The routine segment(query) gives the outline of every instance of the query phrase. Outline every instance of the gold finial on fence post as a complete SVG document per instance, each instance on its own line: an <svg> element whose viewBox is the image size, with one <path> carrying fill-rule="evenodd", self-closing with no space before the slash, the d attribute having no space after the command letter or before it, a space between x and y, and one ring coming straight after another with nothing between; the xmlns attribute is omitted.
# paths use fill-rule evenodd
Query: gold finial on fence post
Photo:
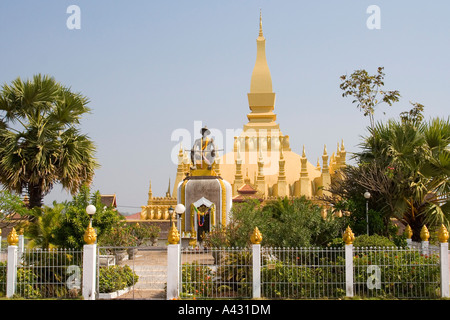
<svg viewBox="0 0 450 320"><path fill-rule="evenodd" d="M345 231L343 235L343 241L348 245L352 244L355 238L354 234L349 226L348 226Z"/></svg>
<svg viewBox="0 0 450 320"><path fill-rule="evenodd" d="M84 241L87 243L85 244L91 245L95 244L97 237L95 230L92 226L92 220L91 222L90 220L89 225L85 232L84 237Z"/></svg>
<svg viewBox="0 0 450 320"><path fill-rule="evenodd" d="M11 246L15 246L17 245L19 240L18 237L17 233L14 227L13 228L7 237L8 244Z"/></svg>
<svg viewBox="0 0 450 320"><path fill-rule="evenodd" d="M413 234L412 230L409 224L408 224L405 229L404 232L405 235L407 239L411 239Z"/></svg>
<svg viewBox="0 0 450 320"><path fill-rule="evenodd" d="M262 235L258 228L256 226L250 238L252 244L260 244L262 241Z"/></svg>
<svg viewBox="0 0 450 320"><path fill-rule="evenodd" d="M172 222L172 225L170 229L169 228L168 240L169 244L178 244L178 243L180 240L180 236L178 231L176 227L174 222Z"/></svg>
<svg viewBox="0 0 450 320"><path fill-rule="evenodd" d="M438 238L440 243L444 243L448 242L449 236L448 230L447 229L443 223L439 229L438 234Z"/></svg>
<svg viewBox="0 0 450 320"><path fill-rule="evenodd" d="M421 230L420 235L422 241L428 241L430 237L430 234L426 226L427 225L423 225L423 226Z"/></svg>

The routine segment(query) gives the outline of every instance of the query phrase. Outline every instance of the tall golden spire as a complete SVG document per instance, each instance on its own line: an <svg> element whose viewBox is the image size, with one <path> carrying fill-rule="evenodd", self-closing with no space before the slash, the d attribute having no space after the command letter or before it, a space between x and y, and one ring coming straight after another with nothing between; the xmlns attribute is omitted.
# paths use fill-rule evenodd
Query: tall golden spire
<svg viewBox="0 0 450 320"><path fill-rule="evenodd" d="M260 8L260 23L259 36L261 37L263 36L262 25L262 13Z"/></svg>
<svg viewBox="0 0 450 320"><path fill-rule="evenodd" d="M259 35L257 39L257 53L256 62L253 71L251 79L250 93L272 93L272 83L270 71L267 63L265 51L265 39L263 35L262 26L262 15L260 11L260 18Z"/></svg>
<svg viewBox="0 0 450 320"><path fill-rule="evenodd" d="M265 39L263 35L262 24L262 14L260 11L259 28L259 34L256 40L257 44L257 48L256 59L251 78L250 89L248 96L249 105L251 112L247 115L249 122L248 124L244 126L244 131L251 129L258 130L262 129L269 130L279 130L279 126L275 122L277 116L273 113L275 102L275 94L272 89L272 80L266 57L265 48Z"/></svg>

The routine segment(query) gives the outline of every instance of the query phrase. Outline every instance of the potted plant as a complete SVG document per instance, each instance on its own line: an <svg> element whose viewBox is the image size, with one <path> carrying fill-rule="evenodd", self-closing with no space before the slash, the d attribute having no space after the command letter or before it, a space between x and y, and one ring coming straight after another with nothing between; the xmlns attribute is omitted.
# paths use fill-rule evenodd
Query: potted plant
<svg viewBox="0 0 450 320"><path fill-rule="evenodd" d="M160 228L157 226L152 224L142 223L141 224L137 223L135 224L131 224L129 225L130 229L130 231L137 239L137 246L143 245L149 239L152 243L154 246L158 238L160 232Z"/></svg>
<svg viewBox="0 0 450 320"><path fill-rule="evenodd" d="M108 232L105 232L99 241L99 243L102 246L110 247L109 250L113 252L110 253L117 255L116 256L117 261L123 261L127 256L127 248L131 247L135 247L139 244L136 235L133 234L129 227L124 223L119 223Z"/></svg>

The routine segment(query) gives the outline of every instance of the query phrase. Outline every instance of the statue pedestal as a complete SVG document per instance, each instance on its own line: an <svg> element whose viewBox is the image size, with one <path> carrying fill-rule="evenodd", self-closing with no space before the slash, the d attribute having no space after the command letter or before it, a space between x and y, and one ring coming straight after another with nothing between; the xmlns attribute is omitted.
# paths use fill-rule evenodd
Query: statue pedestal
<svg viewBox="0 0 450 320"><path fill-rule="evenodd" d="M232 203L232 191L230 183L215 174L214 170L205 169L200 169L192 170L190 175L183 180L178 187L178 203L182 203L186 209L181 218L181 233L197 234L197 241L201 241L201 234L204 232L210 232L214 228L218 228L227 224ZM183 247L189 246L192 237L181 243Z"/></svg>

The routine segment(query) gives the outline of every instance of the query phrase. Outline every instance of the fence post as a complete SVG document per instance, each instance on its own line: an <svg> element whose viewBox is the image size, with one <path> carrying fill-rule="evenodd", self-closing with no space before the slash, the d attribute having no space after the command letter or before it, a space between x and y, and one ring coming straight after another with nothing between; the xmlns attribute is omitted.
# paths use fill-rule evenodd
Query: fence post
<svg viewBox="0 0 450 320"><path fill-rule="evenodd" d="M85 300L95 300L96 296L96 283L97 251L97 247L96 242L97 236L93 227L92 226L92 222L91 220L84 236L84 240L86 243L83 247L83 264L82 287L82 295Z"/></svg>
<svg viewBox="0 0 450 320"><path fill-rule="evenodd" d="M413 233L411 228L409 224L405 227L404 234L406 237L407 247L411 249L412 247L412 237Z"/></svg>
<svg viewBox="0 0 450 320"><path fill-rule="evenodd" d="M430 235L428 230L426 226L424 225L421 230L420 235L422 241L421 242L421 250L422 254L427 255L428 255L429 251L429 241Z"/></svg>
<svg viewBox="0 0 450 320"><path fill-rule="evenodd" d="M261 298L261 246L260 244L262 240L262 236L258 228L256 226L251 236L252 248L252 286L253 298Z"/></svg>
<svg viewBox="0 0 450 320"><path fill-rule="evenodd" d="M346 297L353 297L354 294L353 289L353 242L355 237L352 231L349 226L348 226L344 233L343 238L345 245L345 268L346 290Z"/></svg>
<svg viewBox="0 0 450 320"><path fill-rule="evenodd" d="M17 251L18 237L15 228L13 228L7 238L8 244L9 244L8 248L7 267L7 284L6 297L11 298L15 293L17 281Z"/></svg>
<svg viewBox="0 0 450 320"><path fill-rule="evenodd" d="M253 244L252 247L253 278L253 283L252 287L253 291L253 298L260 298L261 296L261 245L259 244Z"/></svg>
<svg viewBox="0 0 450 320"><path fill-rule="evenodd" d="M448 243L449 235L448 231L444 225L442 224L439 230L438 235L439 240L440 244L440 258L441 292L441 297L446 297L446 298L450 297L450 290L449 285L450 287L449 276L449 262Z"/></svg>
<svg viewBox="0 0 450 320"><path fill-rule="evenodd" d="M180 240L180 236L174 222L173 222L168 235L168 241L169 243L167 251L167 300L177 299L179 296L180 280L181 282L179 269L181 264L180 257L180 246L179 242Z"/></svg>
<svg viewBox="0 0 450 320"><path fill-rule="evenodd" d="M19 263L22 263L22 261L24 250L24 237L23 233L24 231L22 227L19 231L18 240L18 260L19 258L21 262Z"/></svg>

